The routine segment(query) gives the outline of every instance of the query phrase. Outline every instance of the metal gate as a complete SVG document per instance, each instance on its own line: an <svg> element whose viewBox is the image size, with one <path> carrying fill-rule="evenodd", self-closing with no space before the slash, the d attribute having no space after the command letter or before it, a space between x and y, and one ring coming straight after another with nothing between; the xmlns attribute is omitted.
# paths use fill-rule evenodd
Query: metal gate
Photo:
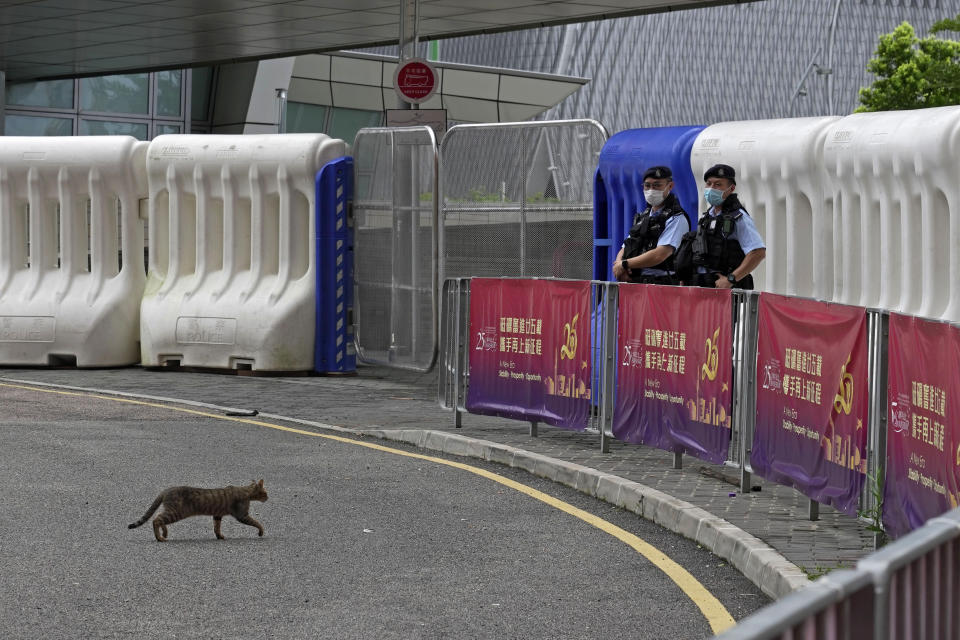
<svg viewBox="0 0 960 640"><path fill-rule="evenodd" d="M432 129L422 126L405 128L367 128L360 131L354 140L354 226L355 337L358 357L361 361L423 371L433 369L437 352L437 181L438 161L436 140Z"/></svg>
<svg viewBox="0 0 960 640"><path fill-rule="evenodd" d="M609 135L602 125L594 120L568 120L452 126L441 143L440 190L440 280L459 277L550 277L589 280L592 275L593 227L593 182L600 152Z"/></svg>
<svg viewBox="0 0 960 640"><path fill-rule="evenodd" d="M355 337L359 361L427 371L435 365L438 345L439 282L448 277L548 277L589 279L592 273L593 181L599 154L608 136L604 127L592 119L454 126L445 134L439 158L433 131L427 127L361 129L353 145L355 180Z"/></svg>

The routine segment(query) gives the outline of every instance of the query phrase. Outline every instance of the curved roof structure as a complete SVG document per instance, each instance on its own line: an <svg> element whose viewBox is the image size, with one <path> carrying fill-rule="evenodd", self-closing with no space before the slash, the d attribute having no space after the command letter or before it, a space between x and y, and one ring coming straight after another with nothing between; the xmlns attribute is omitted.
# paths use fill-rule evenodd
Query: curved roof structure
<svg viewBox="0 0 960 640"><path fill-rule="evenodd" d="M21 0L0 6L0 71L5 72L8 82L186 67L216 63L290 56L303 53L318 53L396 43L399 38L399 18L402 0L83 0ZM755 1L748 0L419 0L419 38L438 39L624 16Z"/></svg>

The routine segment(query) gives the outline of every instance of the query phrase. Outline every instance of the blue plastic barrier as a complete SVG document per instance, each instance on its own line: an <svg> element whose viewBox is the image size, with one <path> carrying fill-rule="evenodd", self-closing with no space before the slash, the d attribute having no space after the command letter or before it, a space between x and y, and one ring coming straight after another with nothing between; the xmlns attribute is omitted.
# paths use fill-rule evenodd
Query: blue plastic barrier
<svg viewBox="0 0 960 640"><path fill-rule="evenodd" d="M353 333L353 252L352 206L353 192L353 158L345 157L330 162L323 166L316 176L316 199L317 259L316 332L314 370L319 373L352 373L356 371L356 355Z"/></svg>
<svg viewBox="0 0 960 640"><path fill-rule="evenodd" d="M663 165L671 167L675 184L674 191L690 218L691 228L695 227L699 210L699 178L693 175L690 161L692 147L697 136L705 126L636 129L623 131L611 137L601 150L594 185L594 278L600 280L613 280L612 263L629 231L634 215L646 207L642 186L642 177L645 170L652 166Z"/></svg>

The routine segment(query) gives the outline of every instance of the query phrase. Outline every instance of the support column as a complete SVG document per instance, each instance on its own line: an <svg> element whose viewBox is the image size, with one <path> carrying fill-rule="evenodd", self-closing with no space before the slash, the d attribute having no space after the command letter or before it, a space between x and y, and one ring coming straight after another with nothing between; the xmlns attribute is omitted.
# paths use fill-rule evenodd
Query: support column
<svg viewBox="0 0 960 640"><path fill-rule="evenodd" d="M286 133L286 120L287 100L288 92L287 88L279 87L275 89L277 98L278 110L277 125L279 134L283 134Z"/></svg>
<svg viewBox="0 0 960 640"><path fill-rule="evenodd" d="M416 270L417 248L415 242L417 235L419 216L417 209L419 198L414 182L415 146L404 143L400 136L394 136L392 144L393 162L393 230L391 314L390 360L415 357L412 338L417 332L413 314L416 304L413 286ZM419 0L400 0L398 65L416 55L418 37ZM409 110L413 107L397 95L397 105L399 109Z"/></svg>
<svg viewBox="0 0 960 640"><path fill-rule="evenodd" d="M407 59L416 57L419 35L419 0L400 0L399 39L399 48L398 63L402 64ZM397 109L411 109L412 105L397 96Z"/></svg>
<svg viewBox="0 0 960 640"><path fill-rule="evenodd" d="M5 111L6 93L5 88L6 80L4 71L0 71L0 135L5 135Z"/></svg>

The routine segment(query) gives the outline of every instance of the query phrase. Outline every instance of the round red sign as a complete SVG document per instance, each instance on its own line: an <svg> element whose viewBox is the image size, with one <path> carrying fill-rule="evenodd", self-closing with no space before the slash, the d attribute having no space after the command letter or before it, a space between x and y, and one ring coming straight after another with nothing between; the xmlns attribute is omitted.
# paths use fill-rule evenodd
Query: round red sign
<svg viewBox="0 0 960 640"><path fill-rule="evenodd" d="M418 104L429 99L435 91L437 83L437 75L433 67L426 60L419 58L413 58L405 61L397 66L394 76L394 86L398 96L407 103Z"/></svg>

